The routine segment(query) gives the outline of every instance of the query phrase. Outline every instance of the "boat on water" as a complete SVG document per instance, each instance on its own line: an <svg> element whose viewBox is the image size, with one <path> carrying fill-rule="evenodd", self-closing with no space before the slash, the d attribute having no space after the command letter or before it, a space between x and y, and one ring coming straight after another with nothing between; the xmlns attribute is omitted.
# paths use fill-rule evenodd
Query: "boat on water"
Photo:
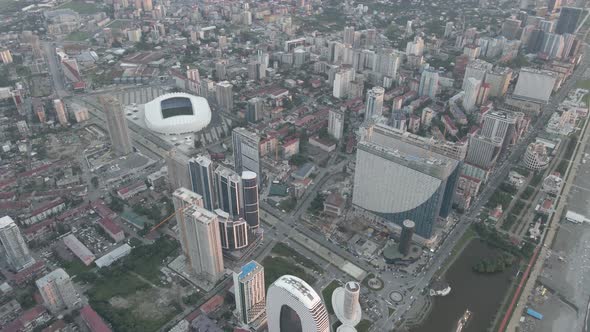
<svg viewBox="0 0 590 332"><path fill-rule="evenodd" d="M467 325L470 319L471 319L472 313L469 309L466 309L466 310L462 317L458 320L456 330L455 328L455 332L461 332Z"/></svg>

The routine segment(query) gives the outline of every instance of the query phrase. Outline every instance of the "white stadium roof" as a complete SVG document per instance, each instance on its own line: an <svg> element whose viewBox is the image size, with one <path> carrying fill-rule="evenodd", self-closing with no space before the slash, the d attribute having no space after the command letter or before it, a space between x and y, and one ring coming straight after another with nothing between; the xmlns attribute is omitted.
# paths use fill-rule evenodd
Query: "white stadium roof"
<svg viewBox="0 0 590 332"><path fill-rule="evenodd" d="M208 126L211 121L212 116L210 106L205 98L185 93L171 93L160 96L144 105L144 110L146 127L151 130L161 134L176 135L197 132Z"/></svg>

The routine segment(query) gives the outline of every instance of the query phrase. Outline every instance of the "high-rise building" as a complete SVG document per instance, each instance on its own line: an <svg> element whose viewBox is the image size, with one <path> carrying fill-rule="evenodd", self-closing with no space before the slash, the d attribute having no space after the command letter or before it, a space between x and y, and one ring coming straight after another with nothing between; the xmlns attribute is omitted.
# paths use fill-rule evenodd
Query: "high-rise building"
<svg viewBox="0 0 590 332"><path fill-rule="evenodd" d="M153 7L152 0L142 0L142 7L144 11L152 11Z"/></svg>
<svg viewBox="0 0 590 332"><path fill-rule="evenodd" d="M230 112L233 108L233 85L227 81L223 81L216 84L216 98L217 104L223 111Z"/></svg>
<svg viewBox="0 0 590 332"><path fill-rule="evenodd" d="M220 234L221 244L222 249L231 251L246 248L249 244L249 240L250 234L248 225L244 219L242 218L235 219L226 212L220 209L216 209L215 212L218 218Z"/></svg>
<svg viewBox="0 0 590 332"><path fill-rule="evenodd" d="M255 133L241 127L237 127L232 132L232 142L234 158L234 168L237 173L240 174L245 171L255 172L260 179L262 176L260 161L260 154L259 149L260 137Z"/></svg>
<svg viewBox="0 0 590 332"><path fill-rule="evenodd" d="M332 136L337 140L339 140L343 137L344 125L344 113L337 109L329 109L328 128L328 133Z"/></svg>
<svg viewBox="0 0 590 332"><path fill-rule="evenodd" d="M413 55L414 56L418 56L418 57L423 55L424 47L424 41L421 36L416 36L413 41L407 43L406 48L406 55L409 56Z"/></svg>
<svg viewBox="0 0 590 332"><path fill-rule="evenodd" d="M576 35L567 33L563 35L564 40L564 44L563 55L562 53L563 58L567 58L574 55L575 53L575 47L577 39L576 40Z"/></svg>
<svg viewBox="0 0 590 332"><path fill-rule="evenodd" d="M266 66L263 64L257 61L252 61L248 63L248 79L251 80L257 81L266 77Z"/></svg>
<svg viewBox="0 0 590 332"><path fill-rule="evenodd" d="M543 20L539 22L539 29L546 33L551 33L553 32L554 22L555 21L549 20Z"/></svg>
<svg viewBox="0 0 590 332"><path fill-rule="evenodd" d="M356 168L354 178L353 205L359 212L368 214L387 225L395 224L400 225L408 218L416 223L416 233L424 238L431 238L433 230L433 225L438 217L446 218L450 211L460 168L463 151L456 151L455 147L447 147L443 144L418 138L414 135L405 133L384 124L372 123L363 128L361 139L357 146Z"/></svg>
<svg viewBox="0 0 590 332"><path fill-rule="evenodd" d="M99 98L104 110L107 126L113 151L118 155L122 156L133 152L133 149L126 120L125 113L119 101L116 97L109 95L103 95Z"/></svg>
<svg viewBox="0 0 590 332"><path fill-rule="evenodd" d="M347 283L342 287L336 288L332 294L331 300L333 309L336 316L343 326L354 327L360 322L362 316L362 312L359 301L360 291L360 286L358 282L352 281Z"/></svg>
<svg viewBox="0 0 590 332"><path fill-rule="evenodd" d="M489 169L494 166L497 159L503 149L512 141L512 137L517 118L512 112L493 111L488 113L484 116L482 128L478 134L470 137L466 161L471 164L484 169Z"/></svg>
<svg viewBox="0 0 590 332"><path fill-rule="evenodd" d="M227 60L220 60L215 63L215 78L218 80L226 80L227 78L227 68L226 70L227 64Z"/></svg>
<svg viewBox="0 0 590 332"><path fill-rule="evenodd" d="M200 94L201 85L200 82L200 76L199 69L197 68L191 68L187 67L186 74L188 82L188 90L196 94Z"/></svg>
<svg viewBox="0 0 590 332"><path fill-rule="evenodd" d="M516 19L509 18L504 21L502 25L501 34L503 36L510 40L519 38L519 34L521 23L521 21Z"/></svg>
<svg viewBox="0 0 590 332"><path fill-rule="evenodd" d="M259 97L255 97L248 100L247 112L246 115L246 120L249 122L254 123L259 121L263 119L264 113L264 99L263 99Z"/></svg>
<svg viewBox="0 0 590 332"><path fill-rule="evenodd" d="M532 68L521 68L514 92L513 93L513 97L540 103L547 103L549 100L557 79L557 75L555 72L546 70L540 70Z"/></svg>
<svg viewBox="0 0 590 332"><path fill-rule="evenodd" d="M266 307L268 326L269 332L280 332L284 331L295 332L330 332L330 326L329 317L325 306L320 297L312 287L300 278L289 275L284 275L278 279L269 287L267 295Z"/></svg>
<svg viewBox="0 0 590 332"><path fill-rule="evenodd" d="M33 265L35 262L34 258L30 255L29 249L17 225L10 216L5 216L0 218L0 241L4 250L7 261L11 268L15 271L19 271Z"/></svg>
<svg viewBox="0 0 590 332"><path fill-rule="evenodd" d="M428 96L434 99L438 91L439 75L437 71L433 68L427 68L422 71L420 82L418 93L419 96Z"/></svg>
<svg viewBox="0 0 590 332"><path fill-rule="evenodd" d="M336 98L344 98L348 96L350 88L351 83L355 77L355 73L352 67L342 67L335 72L333 84L333 96Z"/></svg>
<svg viewBox="0 0 590 332"><path fill-rule="evenodd" d="M188 240L188 261L192 270L195 275L204 279L213 284L222 276L224 269L220 236L219 225L216 214L196 205L191 205L183 211L187 234L185 236Z"/></svg>
<svg viewBox="0 0 590 332"><path fill-rule="evenodd" d="M404 132L407 130L407 120L406 116L404 112L400 110L396 110L398 111L393 111L391 115L391 125L392 127L401 131Z"/></svg>
<svg viewBox="0 0 590 332"><path fill-rule="evenodd" d="M415 223L413 221L409 220L405 220L402 224L402 229L400 237L399 246L399 252L404 255L408 255L409 253L410 248L415 227Z"/></svg>
<svg viewBox="0 0 590 332"><path fill-rule="evenodd" d="M251 261L244 265L238 270L233 273L235 299L236 303L236 309L238 317L241 323L248 325L252 324L255 320L264 320L266 315L266 299L264 269L262 265L255 261Z"/></svg>
<svg viewBox="0 0 590 332"><path fill-rule="evenodd" d="M560 9L562 1L560 0L549 0L548 3L548 10L551 12L555 12L559 9Z"/></svg>
<svg viewBox="0 0 590 332"><path fill-rule="evenodd" d="M63 269L59 268L39 279L35 283L44 301L45 306L53 313L55 314L63 310L75 308L80 302L79 296L68 274Z"/></svg>
<svg viewBox="0 0 590 332"><path fill-rule="evenodd" d="M562 35L551 33L545 33L544 40L541 48L541 52L546 54L552 59L558 59L562 58L565 44L564 42L564 38Z"/></svg>
<svg viewBox="0 0 590 332"><path fill-rule="evenodd" d="M63 126L67 126L68 124L68 118L66 109L65 105L62 100L58 99L54 99L56 100L53 100L53 104L57 117L59 123Z"/></svg>
<svg viewBox="0 0 590 332"><path fill-rule="evenodd" d="M505 67L496 66L493 70L487 72L485 76L485 83L490 85L489 97L497 97L504 96L508 89L510 82L512 78L512 69Z"/></svg>
<svg viewBox="0 0 590 332"><path fill-rule="evenodd" d="M204 205L207 210L212 211L215 209L215 197L214 174L213 176L214 169L212 161L207 156L199 155L195 158L188 159L189 172L192 185L191 187L194 192L202 196Z"/></svg>
<svg viewBox="0 0 590 332"><path fill-rule="evenodd" d="M173 201L175 206L177 218L179 237L184 254L191 274L204 279L210 283L215 283L222 275L224 268L222 254L220 234L218 219L216 214L207 210L202 207L202 198L197 194L185 188L179 188L173 194Z"/></svg>
<svg viewBox="0 0 590 332"><path fill-rule="evenodd" d="M571 33L575 33L579 22L582 17L583 9L579 8L569 7L562 7L560 13L559 19L558 19L555 31L558 34Z"/></svg>
<svg viewBox="0 0 590 332"><path fill-rule="evenodd" d="M243 204L243 217L246 221L250 229L254 229L258 228L260 223L259 216L259 200L258 183L257 174L253 172L249 171L243 171L242 174Z"/></svg>
<svg viewBox="0 0 590 332"><path fill-rule="evenodd" d="M344 44L352 45L354 42L354 35L355 31L354 27L352 27L348 26L344 28L344 33L343 40Z"/></svg>
<svg viewBox="0 0 590 332"><path fill-rule="evenodd" d="M381 74L385 76L390 77L393 79L397 78L402 55L399 51L380 51L374 56L375 60L373 63L373 71Z"/></svg>
<svg viewBox="0 0 590 332"><path fill-rule="evenodd" d="M169 184L172 191L182 187L187 188L193 188L191 180L191 175L189 171L189 158L185 154L175 149L171 149L173 150L168 151L165 157L165 161L167 169L167 175Z"/></svg>
<svg viewBox="0 0 590 332"><path fill-rule="evenodd" d="M471 77L469 77L466 82L465 87L463 100L462 104L463 108L467 111L471 111L475 107L481 85L481 81Z"/></svg>
<svg viewBox="0 0 590 332"><path fill-rule="evenodd" d="M366 106L365 115L365 119L370 119L374 116L381 116L383 111L384 88L376 86L371 89L372 90L367 91Z"/></svg>
<svg viewBox="0 0 590 332"><path fill-rule="evenodd" d="M199 82L200 80L200 76L199 69L197 68L191 68L187 67L186 74L188 79L195 82Z"/></svg>
<svg viewBox="0 0 590 332"><path fill-rule="evenodd" d="M462 90L465 90L465 86L468 78L472 77L479 81L484 82L486 74L488 71L492 70L493 66L492 64L480 59L475 59L477 60L470 61L467 65L464 75L463 80Z"/></svg>
<svg viewBox="0 0 590 332"><path fill-rule="evenodd" d="M234 219L242 215L242 181L239 175L232 170L223 166L218 166L215 170L214 174L215 178L215 184L217 199L217 204L220 209L228 213Z"/></svg>
<svg viewBox="0 0 590 332"><path fill-rule="evenodd" d="M194 205L203 207L203 201L201 196L186 188L180 187L174 191L172 196L175 213L175 218L177 222L178 237L181 244L182 250L187 260L191 258L188 255L190 245L187 237L188 233L184 214L182 212L187 208Z"/></svg>
<svg viewBox="0 0 590 332"><path fill-rule="evenodd" d="M444 34L444 38L448 38L452 37L454 27L454 23L452 22L447 22L445 26Z"/></svg>

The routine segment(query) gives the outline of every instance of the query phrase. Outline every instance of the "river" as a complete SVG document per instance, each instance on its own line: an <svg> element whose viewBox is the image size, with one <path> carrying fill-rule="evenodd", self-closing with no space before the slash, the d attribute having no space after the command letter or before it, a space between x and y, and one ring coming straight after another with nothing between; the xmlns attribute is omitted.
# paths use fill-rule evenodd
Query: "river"
<svg viewBox="0 0 590 332"><path fill-rule="evenodd" d="M464 313L467 308L473 313L467 327L463 331L483 332L489 328L510 284L511 278L516 273L515 269L508 269L504 272L492 274L479 274L472 271L472 266L478 262L482 257L494 256L495 250L476 238L468 244L461 254L446 272L445 279L450 285L453 291L447 296L434 298L432 311L420 327L412 328L411 332L438 332L455 331L457 321Z"/></svg>

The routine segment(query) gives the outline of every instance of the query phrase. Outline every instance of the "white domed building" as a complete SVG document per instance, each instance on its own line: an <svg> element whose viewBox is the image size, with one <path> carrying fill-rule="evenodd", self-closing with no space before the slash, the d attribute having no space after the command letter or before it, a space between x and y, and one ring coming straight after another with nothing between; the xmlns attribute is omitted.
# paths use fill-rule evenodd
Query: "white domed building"
<svg viewBox="0 0 590 332"><path fill-rule="evenodd" d="M212 115L208 102L205 98L185 93L169 93L160 96L149 102L144 105L144 114L146 127L151 130L157 133L167 135L180 135L198 132L205 128L211 123Z"/></svg>

